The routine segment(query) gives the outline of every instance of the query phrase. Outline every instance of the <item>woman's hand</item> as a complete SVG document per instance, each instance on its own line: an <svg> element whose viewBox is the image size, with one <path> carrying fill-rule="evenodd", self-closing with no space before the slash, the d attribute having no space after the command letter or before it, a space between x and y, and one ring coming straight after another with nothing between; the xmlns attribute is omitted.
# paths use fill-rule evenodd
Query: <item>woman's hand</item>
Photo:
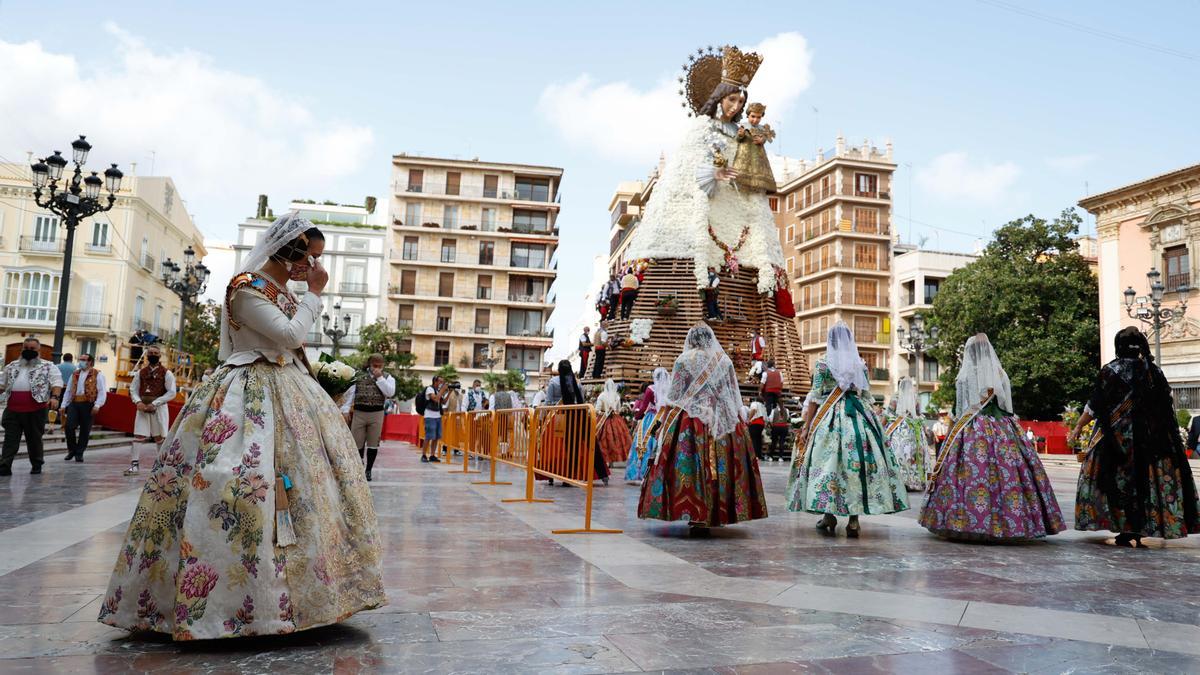
<svg viewBox="0 0 1200 675"><path fill-rule="evenodd" d="M320 294L328 282L329 278L328 272L321 264L319 259L314 259L307 275L308 292L316 294Z"/></svg>
<svg viewBox="0 0 1200 675"><path fill-rule="evenodd" d="M1066 440L1068 447L1076 447L1080 432L1079 428L1074 428L1068 435Z"/></svg>
<svg viewBox="0 0 1200 675"><path fill-rule="evenodd" d="M717 180L735 180L739 175L737 171L727 167L716 168L714 172L714 178Z"/></svg>

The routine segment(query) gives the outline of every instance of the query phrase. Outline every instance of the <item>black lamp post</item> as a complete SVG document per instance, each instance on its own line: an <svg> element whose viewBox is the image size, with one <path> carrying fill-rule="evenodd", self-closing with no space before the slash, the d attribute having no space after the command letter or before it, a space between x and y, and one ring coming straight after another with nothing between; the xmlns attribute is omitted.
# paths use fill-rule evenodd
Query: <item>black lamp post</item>
<svg viewBox="0 0 1200 675"><path fill-rule="evenodd" d="M493 368L501 360L502 350L497 351L494 342L490 342L488 346L483 347L480 352L481 357L481 361L491 373Z"/></svg>
<svg viewBox="0 0 1200 675"><path fill-rule="evenodd" d="M56 364L60 362L62 351L69 294L75 230L82 220L97 213L110 210L114 205L123 175L115 163L105 170L103 180L94 171L85 177L82 172L92 145L82 135L71 143L74 168L72 175L64 180L64 170L69 162L57 150L49 157L40 160L31 166L35 201L38 206L59 216L67 230L54 334L53 359ZM101 198L102 187L107 191L107 198Z"/></svg>
<svg viewBox="0 0 1200 675"><path fill-rule="evenodd" d="M910 328L907 332L903 325L897 326L897 335L900 348L915 355L915 373L914 382L918 400L920 402L920 371L922 364L922 355L929 348L936 346L938 342L939 330L935 325L926 332L924 318L920 313L915 313L911 319Z"/></svg>
<svg viewBox="0 0 1200 675"><path fill-rule="evenodd" d="M1137 293L1130 285L1124 292L1124 303L1129 316L1153 327L1155 338L1155 360L1161 362L1161 330L1172 322L1183 318L1187 308L1187 294L1192 288L1187 285L1179 286L1176 290L1180 293L1178 305L1171 307L1162 307L1163 299L1166 289L1161 282L1161 273L1153 267L1146 275L1150 285L1150 296L1137 297Z"/></svg>
<svg viewBox="0 0 1200 675"><path fill-rule="evenodd" d="M205 290L210 273L209 269L201 262L196 261L194 250L189 245L184 252L184 263L182 267L169 258L163 262L162 279L165 286L181 299L181 309L177 343L178 351L183 352L184 332L186 321L186 312L189 305Z"/></svg>
<svg viewBox="0 0 1200 675"><path fill-rule="evenodd" d="M332 351L332 356L336 358L339 354L339 349L340 341L348 334L351 321L349 314L343 314L339 323L336 315L340 312L341 308L340 302L333 305L334 316L332 317L327 313L322 314L323 333L330 338L333 344Z"/></svg>

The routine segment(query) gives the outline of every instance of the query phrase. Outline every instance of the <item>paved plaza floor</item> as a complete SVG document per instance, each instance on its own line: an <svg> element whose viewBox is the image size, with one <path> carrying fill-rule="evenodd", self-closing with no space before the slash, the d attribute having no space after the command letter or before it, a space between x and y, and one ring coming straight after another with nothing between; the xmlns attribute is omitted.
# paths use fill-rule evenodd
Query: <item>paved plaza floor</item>
<svg viewBox="0 0 1200 675"><path fill-rule="evenodd" d="M668 672L737 673L1053 673L1200 672L1200 537L1169 543L1149 539L1150 550L1116 549L1100 534L1069 532L1042 541L1016 545L961 544L936 539L915 522L920 495L907 513L864 518L862 538L822 537L814 528L817 516L788 513L783 506L786 464L762 464L772 517L690 539L686 526L636 520L637 488L619 483L596 488L595 526L625 529L620 535L552 535L550 530L582 526L584 490L539 484L538 494L556 499L554 504L502 504L501 498L519 496L523 475L506 468L499 473L515 486L479 486L443 465L422 465L410 445L385 445L371 485L385 538L385 576L390 604L335 626L284 637L178 644L151 636L134 636L96 623L99 603L141 486L140 480L120 476L129 455L121 448L92 451L83 465L49 456L45 475L31 476L20 458L11 478L0 478L0 673L257 672L555 673ZM1047 465L1065 515L1071 516L1077 467L1073 461Z"/></svg>

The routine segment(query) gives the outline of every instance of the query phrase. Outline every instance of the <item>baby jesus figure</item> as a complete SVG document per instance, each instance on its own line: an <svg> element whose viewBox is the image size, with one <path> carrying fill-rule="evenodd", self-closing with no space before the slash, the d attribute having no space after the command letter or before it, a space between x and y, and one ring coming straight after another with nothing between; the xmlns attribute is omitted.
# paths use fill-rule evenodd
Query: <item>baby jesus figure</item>
<svg viewBox="0 0 1200 675"><path fill-rule="evenodd" d="M743 189L771 194L777 191L777 187L765 148L765 143L773 141L776 135L769 125L761 123L766 111L763 103L755 102L747 105L747 115L748 125L739 127L736 138L738 145L732 168L737 173L736 184Z"/></svg>

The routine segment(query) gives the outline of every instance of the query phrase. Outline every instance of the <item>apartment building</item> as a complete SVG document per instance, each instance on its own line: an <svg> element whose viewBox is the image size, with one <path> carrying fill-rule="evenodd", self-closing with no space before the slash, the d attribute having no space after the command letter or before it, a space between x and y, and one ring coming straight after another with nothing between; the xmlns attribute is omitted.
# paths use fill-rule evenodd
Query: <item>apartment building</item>
<svg viewBox="0 0 1200 675"><path fill-rule="evenodd" d="M177 333L182 303L162 282L165 260L184 261L184 250L190 247L198 260L207 255L202 235L190 217L171 177L136 176L136 165L124 179L113 209L86 219L75 231L71 281L67 308L64 352L91 354L110 382L115 382L116 348L140 328L164 337ZM0 267L3 271L3 285L0 289L0 344L9 345L31 334L50 344L54 334L65 249L66 232L59 218L35 204L29 164L0 163Z"/></svg>
<svg viewBox="0 0 1200 675"><path fill-rule="evenodd" d="M386 282L389 274L387 256L390 235L386 226L372 222L375 202L373 198L367 198L365 206L336 204L332 202L292 201L287 210L295 210L322 230L326 244L321 262L331 276L322 297L322 318L315 322L305 342L306 351L311 361L321 352L333 353L333 339L324 329L337 323L347 333L338 340L339 353L352 352L358 347L361 328L387 316ZM260 201L259 212L239 224L238 239L234 246L237 267L273 221L265 212L265 201ZM305 282L289 282L290 289L300 297L308 290Z"/></svg>
<svg viewBox="0 0 1200 675"><path fill-rule="evenodd" d="M426 381L440 366L453 365L466 380L492 370L514 369L526 372L529 389L541 387L544 355L554 339L546 324L555 304L551 288L557 275L559 192L563 172L562 168L522 164L400 155L393 156L390 206L392 239L391 270L388 290L390 322L412 330L411 349L416 357L415 371Z"/></svg>
<svg viewBox="0 0 1200 675"><path fill-rule="evenodd" d="M892 231L892 179L895 168L890 141L882 151L866 141L860 146L849 146L840 135L831 154L819 151L814 161L801 160L793 175L781 184L778 194L771 199L784 250L786 268L793 281L792 290L802 348L812 362L824 353L828 328L840 318L852 328L861 355L867 364L874 394L882 397L889 388L889 369L892 346L890 298Z"/></svg>
<svg viewBox="0 0 1200 675"><path fill-rule="evenodd" d="M610 233L610 249L608 259L608 266L610 273L616 271L620 266L621 259L631 240L630 236L640 221L641 214L657 177L652 177L650 181L623 181L618 184L610 200L609 209L611 222Z"/></svg>

